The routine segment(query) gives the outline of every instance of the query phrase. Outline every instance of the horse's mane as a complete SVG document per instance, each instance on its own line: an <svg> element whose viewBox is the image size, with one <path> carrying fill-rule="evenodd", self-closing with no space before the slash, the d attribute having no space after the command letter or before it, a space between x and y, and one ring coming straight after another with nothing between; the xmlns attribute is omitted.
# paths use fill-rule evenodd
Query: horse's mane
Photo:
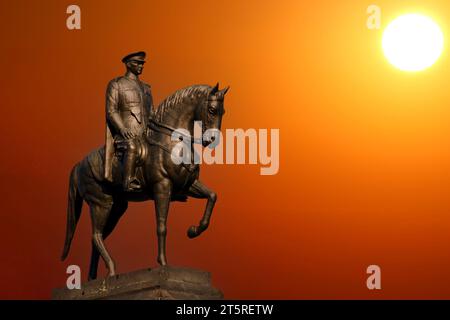
<svg viewBox="0 0 450 320"><path fill-rule="evenodd" d="M172 109L180 103L185 98L191 96L195 96L202 95L208 93L211 88L209 85L193 85L188 87L180 89L173 93L160 103L157 109L153 111L153 118L157 121L161 122L163 120L164 114L168 111Z"/></svg>

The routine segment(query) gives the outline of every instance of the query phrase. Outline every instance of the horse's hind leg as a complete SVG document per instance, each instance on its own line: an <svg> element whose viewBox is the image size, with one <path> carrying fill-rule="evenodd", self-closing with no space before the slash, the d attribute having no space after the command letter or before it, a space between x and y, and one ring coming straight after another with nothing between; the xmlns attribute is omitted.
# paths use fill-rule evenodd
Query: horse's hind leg
<svg viewBox="0 0 450 320"><path fill-rule="evenodd" d="M100 254L94 243L93 239L92 241L92 245L91 254L90 265L89 270L88 281L95 280L97 277L98 265Z"/></svg>
<svg viewBox="0 0 450 320"><path fill-rule="evenodd" d="M156 220L158 243L158 255L157 260L159 264L163 266L167 265L166 250L167 223L167 219L169 207L171 199L171 185L170 181L166 180L153 186L155 204L156 216Z"/></svg>
<svg viewBox="0 0 450 320"><path fill-rule="evenodd" d="M103 239L105 228L111 212L112 204L107 206L92 205L90 208L91 214L93 238L93 243L99 252L104 261L109 272L108 275L111 276L115 275L115 265L105 246Z"/></svg>
<svg viewBox="0 0 450 320"><path fill-rule="evenodd" d="M198 236L206 230L210 224L210 220L215 203L217 199L217 196L215 192L211 190L200 181L196 179L189 189L187 195L196 198L203 199L207 199L206 207L202 218L198 226L191 226L188 230L187 234L189 238L194 238Z"/></svg>
<svg viewBox="0 0 450 320"><path fill-rule="evenodd" d="M107 240L106 239L114 229L123 214L126 210L128 206L128 201L115 201L111 209L110 215L104 228L103 233L103 240ZM99 261L100 253L95 244L92 240L92 249L90 265L88 280L93 280L97 278L98 263Z"/></svg>

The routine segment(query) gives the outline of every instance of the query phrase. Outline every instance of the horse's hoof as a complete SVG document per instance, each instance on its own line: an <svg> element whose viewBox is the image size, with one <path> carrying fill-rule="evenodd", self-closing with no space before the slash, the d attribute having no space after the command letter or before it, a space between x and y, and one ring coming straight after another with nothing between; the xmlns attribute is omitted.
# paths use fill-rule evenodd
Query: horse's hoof
<svg viewBox="0 0 450 320"><path fill-rule="evenodd" d="M162 266L166 266L167 264L166 260L165 259L163 260L159 258L157 258L157 262Z"/></svg>
<svg viewBox="0 0 450 320"><path fill-rule="evenodd" d="M198 228L197 226L191 226L188 230L187 232L187 236L192 239L193 238L197 237L199 235Z"/></svg>
<svg viewBox="0 0 450 320"><path fill-rule="evenodd" d="M108 273L108 277L114 277L116 275L115 271L110 272Z"/></svg>

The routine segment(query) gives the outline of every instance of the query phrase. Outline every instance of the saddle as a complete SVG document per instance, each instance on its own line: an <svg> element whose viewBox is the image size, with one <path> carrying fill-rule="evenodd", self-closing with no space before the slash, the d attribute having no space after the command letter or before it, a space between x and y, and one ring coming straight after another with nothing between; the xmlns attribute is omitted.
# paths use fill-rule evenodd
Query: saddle
<svg viewBox="0 0 450 320"><path fill-rule="evenodd" d="M94 177L98 181L104 181L103 173L105 148L101 147L92 151L86 158L85 160L88 164ZM123 175L122 162L123 150L122 154L118 153L114 155L112 163L112 186L122 187L123 179ZM136 159L137 166L136 167L135 175L139 182L144 188L145 184L145 181L143 177L143 173L142 166L144 162L143 160L147 151L147 146L143 145Z"/></svg>

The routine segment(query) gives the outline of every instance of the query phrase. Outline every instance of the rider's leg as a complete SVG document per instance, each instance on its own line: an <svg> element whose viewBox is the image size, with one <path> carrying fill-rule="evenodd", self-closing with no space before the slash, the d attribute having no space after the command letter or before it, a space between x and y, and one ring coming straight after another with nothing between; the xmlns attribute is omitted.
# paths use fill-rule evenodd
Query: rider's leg
<svg viewBox="0 0 450 320"><path fill-rule="evenodd" d="M137 152L137 147L136 142L132 139L128 139L127 144L126 151L124 157L124 167L123 182L123 186L125 191L132 191L140 187L139 183L135 176L135 172Z"/></svg>

